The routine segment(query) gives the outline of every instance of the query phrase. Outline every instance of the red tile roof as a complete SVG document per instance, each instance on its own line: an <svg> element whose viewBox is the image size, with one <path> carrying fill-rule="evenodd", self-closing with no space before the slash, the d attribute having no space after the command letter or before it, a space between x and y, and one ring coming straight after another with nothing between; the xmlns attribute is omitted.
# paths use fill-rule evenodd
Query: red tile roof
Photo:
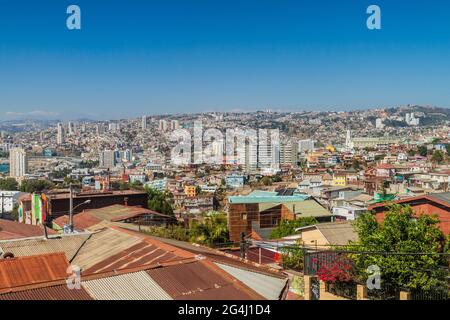
<svg viewBox="0 0 450 320"><path fill-rule="evenodd" d="M30 225L13 221L5 220L0 218L0 240L9 240L23 238L39 236L44 236L44 231L43 226ZM57 234L54 230L47 228L48 234Z"/></svg>
<svg viewBox="0 0 450 320"><path fill-rule="evenodd" d="M6 290L23 286L65 279L67 276L67 270L69 263L64 253L53 253L51 254L4 259L0 259L0 291Z"/></svg>

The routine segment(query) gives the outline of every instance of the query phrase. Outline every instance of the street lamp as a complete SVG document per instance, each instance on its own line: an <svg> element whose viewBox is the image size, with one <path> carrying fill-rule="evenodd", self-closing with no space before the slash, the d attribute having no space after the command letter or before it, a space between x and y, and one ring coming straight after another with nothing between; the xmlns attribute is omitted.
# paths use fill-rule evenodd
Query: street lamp
<svg viewBox="0 0 450 320"><path fill-rule="evenodd" d="M83 205L85 205L91 203L91 200L89 199L78 205L74 207L73 206L73 199L72 188L70 188L70 203L69 220L69 224L70 232L73 233L74 226L73 221L73 214L74 210Z"/></svg>

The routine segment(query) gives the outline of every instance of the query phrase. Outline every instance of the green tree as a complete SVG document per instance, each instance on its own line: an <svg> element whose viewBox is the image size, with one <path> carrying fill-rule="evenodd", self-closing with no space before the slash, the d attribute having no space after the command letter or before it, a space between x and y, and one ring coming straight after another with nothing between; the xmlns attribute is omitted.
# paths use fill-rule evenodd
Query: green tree
<svg viewBox="0 0 450 320"><path fill-rule="evenodd" d="M19 219L19 206L18 204L14 204L12 212L10 214L11 219L15 220L13 221L18 221Z"/></svg>
<svg viewBox="0 0 450 320"><path fill-rule="evenodd" d="M23 180L21 184L19 190L23 192L32 193L36 192L38 193L43 191L46 190L52 189L54 186L54 184L47 180Z"/></svg>
<svg viewBox="0 0 450 320"><path fill-rule="evenodd" d="M143 232L150 234L154 236L182 241L189 241L189 232L185 227L181 225L176 224L174 225L170 225L166 227L152 226L147 226L143 228L142 229Z"/></svg>
<svg viewBox="0 0 450 320"><path fill-rule="evenodd" d="M142 183L143 182L141 182L137 180L133 181L135 182L128 183L128 185L129 189L134 190L143 191L145 188Z"/></svg>
<svg viewBox="0 0 450 320"><path fill-rule="evenodd" d="M169 215L173 215L173 209L170 203L169 204L169 199L171 198L169 193L163 192L150 188L145 189L148 195L148 208L155 211L165 214Z"/></svg>
<svg viewBox="0 0 450 320"><path fill-rule="evenodd" d="M262 185L267 186L273 185L272 184L272 179L270 177L266 176L265 176L259 181Z"/></svg>
<svg viewBox="0 0 450 320"><path fill-rule="evenodd" d="M287 269L291 269L302 272L304 269L304 254L300 241L298 241L296 246L282 247L280 250L282 254L282 263L283 267Z"/></svg>
<svg viewBox="0 0 450 320"><path fill-rule="evenodd" d="M18 185L17 181L13 178L7 178L5 179L0 179L0 190L9 191L17 191L18 189Z"/></svg>
<svg viewBox="0 0 450 320"><path fill-rule="evenodd" d="M438 144L440 143L441 139L439 138L434 138L432 141L432 143L433 145Z"/></svg>
<svg viewBox="0 0 450 320"><path fill-rule="evenodd" d="M50 174L50 178L53 179L62 179L67 178L67 177L72 171L72 170L68 168L64 168L64 169L54 171Z"/></svg>
<svg viewBox="0 0 450 320"><path fill-rule="evenodd" d="M438 150L436 150L433 154L431 158L431 161L435 163L441 164L444 160L444 153L442 151Z"/></svg>
<svg viewBox="0 0 450 320"><path fill-rule="evenodd" d="M450 144L446 144L445 146L446 150L446 152L449 156L450 154Z"/></svg>
<svg viewBox="0 0 450 320"><path fill-rule="evenodd" d="M296 234L296 229L299 228L311 225L317 224L319 222L313 217L304 217L294 220L284 220L286 219L281 220L278 226L274 229L272 231L270 235L270 239L280 239L280 238Z"/></svg>
<svg viewBox="0 0 450 320"><path fill-rule="evenodd" d="M423 145L422 145L418 147L418 151L420 155L420 156L425 157L427 156L428 152L427 147Z"/></svg>
<svg viewBox="0 0 450 320"><path fill-rule="evenodd" d="M410 149L407 151L407 155L410 157L412 157L416 155L417 151L416 149Z"/></svg>
<svg viewBox="0 0 450 320"><path fill-rule="evenodd" d="M274 175L272 178L272 182L281 182L283 181L281 177L278 175Z"/></svg>
<svg viewBox="0 0 450 320"><path fill-rule="evenodd" d="M369 213L363 214L356 220L355 227L359 240L349 245L349 249L375 253L355 254L349 255L354 260L359 279L365 281L367 277L366 269L373 264L381 269L383 281L399 288L420 289L429 289L442 283L445 277L439 266L443 261L439 253L443 251L444 237L438 226L439 220L434 217L423 215L417 218L410 206L392 205L386 213L384 223L378 223L373 214Z"/></svg>
<svg viewBox="0 0 450 320"><path fill-rule="evenodd" d="M200 222L193 222L189 232L190 240L191 242L212 246L222 243L229 243L229 233L227 219L226 215L222 214L215 214L204 218L204 221Z"/></svg>

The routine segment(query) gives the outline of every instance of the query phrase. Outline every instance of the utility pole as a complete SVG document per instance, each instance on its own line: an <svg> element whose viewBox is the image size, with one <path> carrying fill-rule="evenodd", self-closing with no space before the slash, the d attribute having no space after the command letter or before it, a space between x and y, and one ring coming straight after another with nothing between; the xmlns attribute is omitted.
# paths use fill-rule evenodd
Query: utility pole
<svg viewBox="0 0 450 320"><path fill-rule="evenodd" d="M246 248L245 235L243 231L240 236L240 248L241 258L244 259L246 258Z"/></svg>
<svg viewBox="0 0 450 320"><path fill-rule="evenodd" d="M72 185L70 182L69 189L70 196L69 211L69 224L70 232L73 233L73 190Z"/></svg>
<svg viewBox="0 0 450 320"><path fill-rule="evenodd" d="M4 211L4 201L5 197L3 191L1 194L1 213L0 217L4 218L3 217Z"/></svg>

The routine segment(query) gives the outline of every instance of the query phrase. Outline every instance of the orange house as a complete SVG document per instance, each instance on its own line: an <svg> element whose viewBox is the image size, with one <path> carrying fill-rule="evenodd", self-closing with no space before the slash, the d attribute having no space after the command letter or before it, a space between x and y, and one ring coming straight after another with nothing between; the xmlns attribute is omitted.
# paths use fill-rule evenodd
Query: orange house
<svg viewBox="0 0 450 320"><path fill-rule="evenodd" d="M187 197L195 197L197 196L196 187L197 186L187 185L184 187L184 191Z"/></svg>
<svg viewBox="0 0 450 320"><path fill-rule="evenodd" d="M413 209L417 216L425 214L426 215L437 215L440 221L439 227L445 235L450 235L450 192L445 192L443 193L430 194L394 201L393 203L397 204L408 205ZM383 222L387 208L387 203L380 203L369 206L368 210L374 212L378 222Z"/></svg>

